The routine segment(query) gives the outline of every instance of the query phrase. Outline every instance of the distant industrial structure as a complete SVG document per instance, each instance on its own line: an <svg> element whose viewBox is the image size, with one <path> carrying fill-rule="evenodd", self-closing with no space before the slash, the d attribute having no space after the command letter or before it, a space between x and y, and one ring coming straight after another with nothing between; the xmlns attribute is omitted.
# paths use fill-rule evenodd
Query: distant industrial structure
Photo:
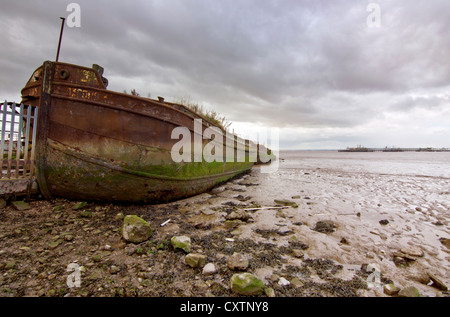
<svg viewBox="0 0 450 317"><path fill-rule="evenodd" d="M348 147L345 149L338 150L338 152L450 152L450 148L434 148L430 147L422 148L402 148L396 147L374 148L369 148L359 145L356 147Z"/></svg>

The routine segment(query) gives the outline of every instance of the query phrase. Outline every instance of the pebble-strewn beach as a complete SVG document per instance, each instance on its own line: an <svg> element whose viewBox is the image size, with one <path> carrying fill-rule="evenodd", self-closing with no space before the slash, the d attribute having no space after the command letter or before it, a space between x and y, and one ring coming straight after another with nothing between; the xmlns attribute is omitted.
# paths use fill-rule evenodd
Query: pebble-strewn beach
<svg viewBox="0 0 450 317"><path fill-rule="evenodd" d="M450 296L445 289L450 283L450 153L353 153L295 151L281 152L278 171L264 175L257 166L249 173L198 196L167 204L146 206L93 203L80 204L62 199L46 201L34 198L24 210L17 210L10 202L0 210L0 296L296 296ZM137 215L152 227L151 235L138 244L127 241L121 228L126 215ZM234 275L248 272L264 284L252 294L241 293L231 282ZM81 287L68 287L67 280L71 271L66 268L73 262L80 269ZM189 250L174 248L173 237L189 237Z"/></svg>

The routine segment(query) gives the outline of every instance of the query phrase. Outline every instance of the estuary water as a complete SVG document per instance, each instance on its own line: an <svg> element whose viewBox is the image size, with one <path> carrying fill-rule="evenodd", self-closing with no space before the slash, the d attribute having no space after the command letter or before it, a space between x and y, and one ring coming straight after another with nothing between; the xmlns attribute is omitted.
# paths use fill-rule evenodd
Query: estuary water
<svg viewBox="0 0 450 317"><path fill-rule="evenodd" d="M292 168L328 168L351 173L368 173L398 175L424 176L450 178L450 152L348 152L326 151L281 151L282 167L287 169Z"/></svg>

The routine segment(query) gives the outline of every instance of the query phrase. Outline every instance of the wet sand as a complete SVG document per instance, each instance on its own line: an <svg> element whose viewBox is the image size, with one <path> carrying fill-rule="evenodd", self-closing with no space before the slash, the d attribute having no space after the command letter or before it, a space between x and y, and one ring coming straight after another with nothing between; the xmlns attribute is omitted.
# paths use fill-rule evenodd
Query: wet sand
<svg viewBox="0 0 450 317"><path fill-rule="evenodd" d="M384 156L392 153L376 153L358 157L358 153L348 155L349 160L343 160L341 154L305 154L299 160L295 153L286 153L277 172L272 174L261 174L254 170L249 180L260 184L251 190L254 198L263 205L272 205L275 199L290 199L298 204L300 208L291 208L283 210L283 218L277 217L275 212L270 210L261 211L256 218L256 225L267 229L274 225L282 225L293 231L299 240L306 242L311 247L304 252L306 257L331 259L343 265L345 269L352 270L364 264L376 263L384 277L391 279L397 287L415 286L423 295L436 296L436 289L425 284L429 279L426 272L439 276L446 285L450 285L450 249L441 242L441 238L450 238L450 177L435 175L416 175L415 171L403 165L404 173L397 165L405 164ZM396 265L393 260L394 253L406 248L418 248L424 255L402 265ZM337 225L335 232L324 234L311 230L317 222L330 219ZM412 157L418 153L400 153L401 158L409 161L411 165L418 164ZM380 295L381 287L366 291L366 296ZM431 153L439 156L444 162L448 162L449 153ZM436 170L443 168L445 173L446 166L436 162L432 167L426 167ZM374 164L364 167L364 160L371 160ZM286 239L278 238L277 244L286 244ZM305 226L294 226L295 222L302 222ZM356 160L353 164L347 165L351 158ZM388 220L387 224L380 224L380 220ZM330 160L318 160L316 156ZM305 167L300 169L299 164Z"/></svg>

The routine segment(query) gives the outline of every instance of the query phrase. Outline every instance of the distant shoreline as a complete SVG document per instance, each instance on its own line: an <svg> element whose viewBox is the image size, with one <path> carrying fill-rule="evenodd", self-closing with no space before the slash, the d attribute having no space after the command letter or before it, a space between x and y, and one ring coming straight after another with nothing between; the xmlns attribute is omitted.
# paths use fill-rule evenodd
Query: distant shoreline
<svg viewBox="0 0 450 317"><path fill-rule="evenodd" d="M339 149L338 152L450 152L450 148L434 148L430 147L422 148L387 148L389 147L381 148L375 148L356 147L356 148Z"/></svg>
<svg viewBox="0 0 450 317"><path fill-rule="evenodd" d="M328 152L359 152L363 153L370 152L450 152L450 148L366 148L362 150L355 148L348 148L346 149L280 149L280 152L298 151L311 152L315 151Z"/></svg>

